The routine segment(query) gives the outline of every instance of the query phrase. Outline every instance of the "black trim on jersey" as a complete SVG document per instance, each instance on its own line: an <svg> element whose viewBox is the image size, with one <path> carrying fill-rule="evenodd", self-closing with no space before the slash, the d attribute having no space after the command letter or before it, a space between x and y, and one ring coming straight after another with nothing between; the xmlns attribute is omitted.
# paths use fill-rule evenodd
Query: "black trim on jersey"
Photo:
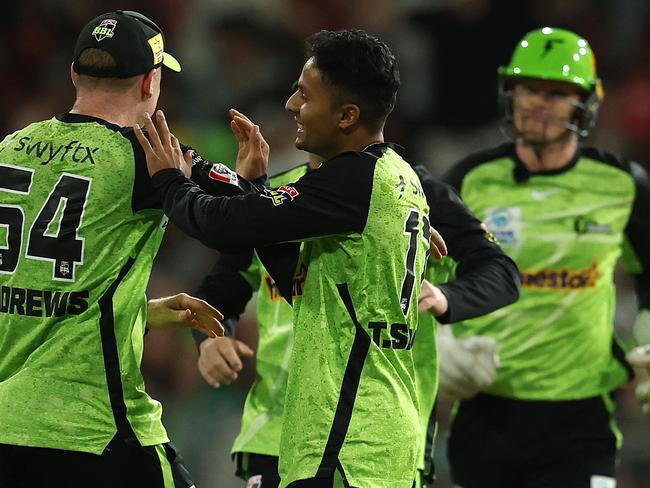
<svg viewBox="0 0 650 488"><path fill-rule="evenodd" d="M351 486L348 480L343 467L339 460L337 460L337 466L336 466L338 471L341 476L344 487L345 488L350 488Z"/></svg>
<svg viewBox="0 0 650 488"><path fill-rule="evenodd" d="M424 467L421 475L423 480L428 484L430 484L434 482L436 478L436 474L434 460L434 447L438 429L437 412L437 401L433 407L428 420L425 443L424 458Z"/></svg>
<svg viewBox="0 0 650 488"><path fill-rule="evenodd" d="M636 195L629 220L625 229L625 233L634 252L642 267L641 274L634 275L639 308L650 309L650 186L650 177L644 168L633 161L630 165L630 172L633 176L636 188Z"/></svg>
<svg viewBox="0 0 650 488"><path fill-rule="evenodd" d="M442 178L442 180L453 186L461 194L462 182L466 175L479 165L489 163L495 160L503 158L509 158L514 162L513 171L513 178L520 183L526 181L532 176L549 176L561 174L570 171L577 163L581 155L579 149L568 162L561 168L531 172L517 155L515 142L506 142L496 147L474 153L463 159L452 167Z"/></svg>
<svg viewBox="0 0 650 488"><path fill-rule="evenodd" d="M483 315L515 302L519 296L520 276L515 263L503 252L499 246L489 239L480 222L470 211L452 187L434 178L424 166L414 165L414 169L421 181L430 210L429 217L431 226L439 232L445 241L449 250L449 256L458 263L455 279L447 283L437 285L448 299L449 307L446 313L436 319L441 323L453 323Z"/></svg>
<svg viewBox="0 0 650 488"><path fill-rule="evenodd" d="M628 380L631 380L635 378L635 373L634 369L626 359L626 354L624 350L618 342L614 336L612 339L612 354L617 361L623 366L627 374Z"/></svg>
<svg viewBox="0 0 650 488"><path fill-rule="evenodd" d="M339 466L343 477L343 471L338 457L348 431L359 385L361 375L371 342L370 337L359 323L356 314L347 284L343 283L336 285L341 298L355 327L355 336L344 374L336 410L321 462L315 477L329 478L333 476L334 471Z"/></svg>
<svg viewBox="0 0 650 488"><path fill-rule="evenodd" d="M496 147L474 153L461 160L450 168L440 179L453 187L454 187L459 194L462 194L462 184L466 175L479 165L485 164L501 158L509 157L514 158L515 150L515 145L511 142L507 142Z"/></svg>
<svg viewBox="0 0 650 488"><path fill-rule="evenodd" d="M543 170L532 172L527 168L514 149L513 150L513 159L515 162L515 167L513 173L515 180L520 183L528 180L532 176L550 176L557 175L568 172L575 167L580 157L580 153L578 150L566 164L559 168L553 169Z"/></svg>
<svg viewBox="0 0 650 488"><path fill-rule="evenodd" d="M135 258L130 258L123 267L115 280L98 300L100 311L100 332L106 378L110 402L117 430L117 436L127 442L139 445L139 442L128 420L127 413L127 408L124 400L120 369L119 356L114 326L113 297L118 287L129 272L135 262Z"/></svg>

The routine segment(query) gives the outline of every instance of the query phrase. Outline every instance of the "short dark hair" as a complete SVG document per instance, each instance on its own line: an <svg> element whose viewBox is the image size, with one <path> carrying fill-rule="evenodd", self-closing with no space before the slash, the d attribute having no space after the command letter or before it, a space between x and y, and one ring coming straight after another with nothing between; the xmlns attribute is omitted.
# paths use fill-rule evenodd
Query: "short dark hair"
<svg viewBox="0 0 650 488"><path fill-rule="evenodd" d="M121 92L130 88L136 77L124 78L99 78L87 75L79 75L78 80L78 87L84 89L101 89ZM81 52L78 60L79 66L95 69L112 69L117 67L117 62L113 55L104 50L95 48L87 48Z"/></svg>
<svg viewBox="0 0 650 488"><path fill-rule="evenodd" d="M363 30L349 30L331 31L323 30L307 38L306 44L306 59L313 58L316 66L323 76L324 81L340 91L342 97L349 97L361 107L360 122L372 130L381 130L387 117L393 109L400 84L400 77L397 61L386 44Z"/></svg>

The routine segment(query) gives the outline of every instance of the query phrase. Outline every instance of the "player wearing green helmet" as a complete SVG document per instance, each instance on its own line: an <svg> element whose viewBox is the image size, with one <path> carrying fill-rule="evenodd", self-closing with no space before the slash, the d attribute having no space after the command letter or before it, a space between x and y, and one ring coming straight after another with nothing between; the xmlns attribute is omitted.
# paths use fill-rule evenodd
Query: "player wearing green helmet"
<svg viewBox="0 0 650 488"><path fill-rule="evenodd" d="M650 303L650 225L647 216L650 206L650 183L642 166L578 144L594 125L603 94L588 41L569 31L547 27L529 33L517 44L510 63L499 70L503 124L512 142L466 157L444 177L456 188L475 215L482 219L520 269L522 285L520 301L489 315L453 325L454 334L462 338L475 335L496 339L500 363L494 384L471 398L463 396L455 408L448 449L453 480L462 488L485 487L615 487L615 461L621 438L613 419L613 391L632 377L632 370L614 336L614 268L619 258L636 277L640 317L647 316ZM454 391L454 385L445 385L441 376L441 390Z"/></svg>
<svg viewBox="0 0 650 488"><path fill-rule="evenodd" d="M574 108L573 118L564 122L565 127L583 137L587 135L596 122L599 108L604 96L601 80L597 77L595 57L587 41L574 33L563 29L546 27L528 33L516 47L509 64L499 68L499 98L506 129L510 131L514 130L515 134L523 134L514 122L513 100L514 88L518 81L542 80L553 86L576 92L580 99L571 102Z"/></svg>

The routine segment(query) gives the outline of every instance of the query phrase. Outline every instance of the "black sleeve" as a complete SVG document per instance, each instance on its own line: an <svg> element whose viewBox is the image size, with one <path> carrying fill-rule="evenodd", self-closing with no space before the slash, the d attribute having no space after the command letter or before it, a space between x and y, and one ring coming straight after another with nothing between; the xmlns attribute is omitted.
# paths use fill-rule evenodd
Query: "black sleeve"
<svg viewBox="0 0 650 488"><path fill-rule="evenodd" d="M197 183L206 193L216 193L222 195L240 195L252 190L251 186L256 187L264 182L258 181L251 183L241 178L237 174L222 163L212 163L206 160L197 152L189 146L181 144L182 151L193 150L191 179ZM132 127L126 127L121 130L122 135L129 140L132 146L135 165L134 178L134 184L132 196L132 209L134 213L146 209L162 209L160 194L153 188L151 178L148 171L145 153L136 137Z"/></svg>
<svg viewBox="0 0 650 488"><path fill-rule="evenodd" d="M253 188L245 195L228 197L208 195L195 184L183 177L180 171L173 169L161 170L152 177L153 186L162 194L164 211L183 232L198 239L206 245L227 252L235 252L244 247L257 247L280 242L303 240L313 237L351 232L362 232L366 225L372 190L374 168L376 160L365 154L349 152L338 156L328 161L319 168L306 174L294 184L272 189Z"/></svg>
<svg viewBox="0 0 650 488"><path fill-rule="evenodd" d="M630 163L630 171L635 181L636 193L632 211L625 230L626 236L641 266L641 272L635 275L635 282L639 308L650 309L650 177L643 167L636 163Z"/></svg>
<svg viewBox="0 0 650 488"><path fill-rule="evenodd" d="M195 293L197 297L206 301L221 312L225 316L222 322L228 336L234 336L235 325L252 296L254 291L248 281L243 277L242 272L246 271L252 263L253 251L249 250L238 254L221 254L210 272L204 278L198 289ZM198 346L206 337L201 331L192 330Z"/></svg>
<svg viewBox="0 0 650 488"><path fill-rule="evenodd" d="M449 256L458 263L455 280L438 286L448 299L449 307L448 312L437 318L440 323L452 323L483 315L516 301L519 296L520 277L516 265L489 236L481 227L481 222L472 214L452 187L433 178L426 169L416 165L415 169L420 178L430 207L430 224L441 234L447 245Z"/></svg>

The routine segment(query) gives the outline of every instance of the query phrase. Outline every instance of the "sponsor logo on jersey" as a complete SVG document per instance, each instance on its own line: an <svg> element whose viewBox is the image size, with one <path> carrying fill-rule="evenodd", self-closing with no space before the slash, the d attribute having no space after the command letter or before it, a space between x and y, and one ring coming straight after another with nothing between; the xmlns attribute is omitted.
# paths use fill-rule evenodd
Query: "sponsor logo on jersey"
<svg viewBox="0 0 650 488"><path fill-rule="evenodd" d="M100 147L94 147L86 146L79 141L74 140L70 141L66 144L54 145L53 141L33 140L30 136L20 137L14 151L19 152L23 151L29 156L33 155L37 158L41 160L41 165L46 165L52 162L57 158L59 162L90 163L95 165L94 156Z"/></svg>
<svg viewBox="0 0 650 488"><path fill-rule="evenodd" d="M281 186L275 190L265 189L261 196L267 198L271 200L274 206L278 206L282 204L287 200L292 201L300 194L294 187L290 186Z"/></svg>
<svg viewBox="0 0 650 488"><path fill-rule="evenodd" d="M98 42L99 42L106 38L112 38L114 35L114 30L117 24L117 21L112 19L103 19L99 25L94 28L92 34Z"/></svg>
<svg viewBox="0 0 650 488"><path fill-rule="evenodd" d="M209 178L221 182L237 186L238 184L238 178L237 174L225 165L220 163L217 163L213 165L208 174Z"/></svg>
<svg viewBox="0 0 650 488"><path fill-rule="evenodd" d="M574 228L577 234L612 234L613 230L612 226L604 224L598 224L596 221L585 216L580 216L576 218L574 224Z"/></svg>
<svg viewBox="0 0 650 488"><path fill-rule="evenodd" d="M14 287L0 286L0 313L38 317L62 317L68 315L79 315L87 310L89 294L88 290L82 291L64 292L60 291L28 289Z"/></svg>
<svg viewBox="0 0 650 488"><path fill-rule="evenodd" d="M546 269L538 271L520 271L521 282L521 286L525 288L555 290L579 290L595 287L601 274L598 268L598 262L594 261L589 268L574 271L568 268L554 269Z"/></svg>
<svg viewBox="0 0 650 488"><path fill-rule="evenodd" d="M500 207L498 208L491 208L486 210L485 224L498 243L503 246L515 246L520 243L521 223L521 207Z"/></svg>

